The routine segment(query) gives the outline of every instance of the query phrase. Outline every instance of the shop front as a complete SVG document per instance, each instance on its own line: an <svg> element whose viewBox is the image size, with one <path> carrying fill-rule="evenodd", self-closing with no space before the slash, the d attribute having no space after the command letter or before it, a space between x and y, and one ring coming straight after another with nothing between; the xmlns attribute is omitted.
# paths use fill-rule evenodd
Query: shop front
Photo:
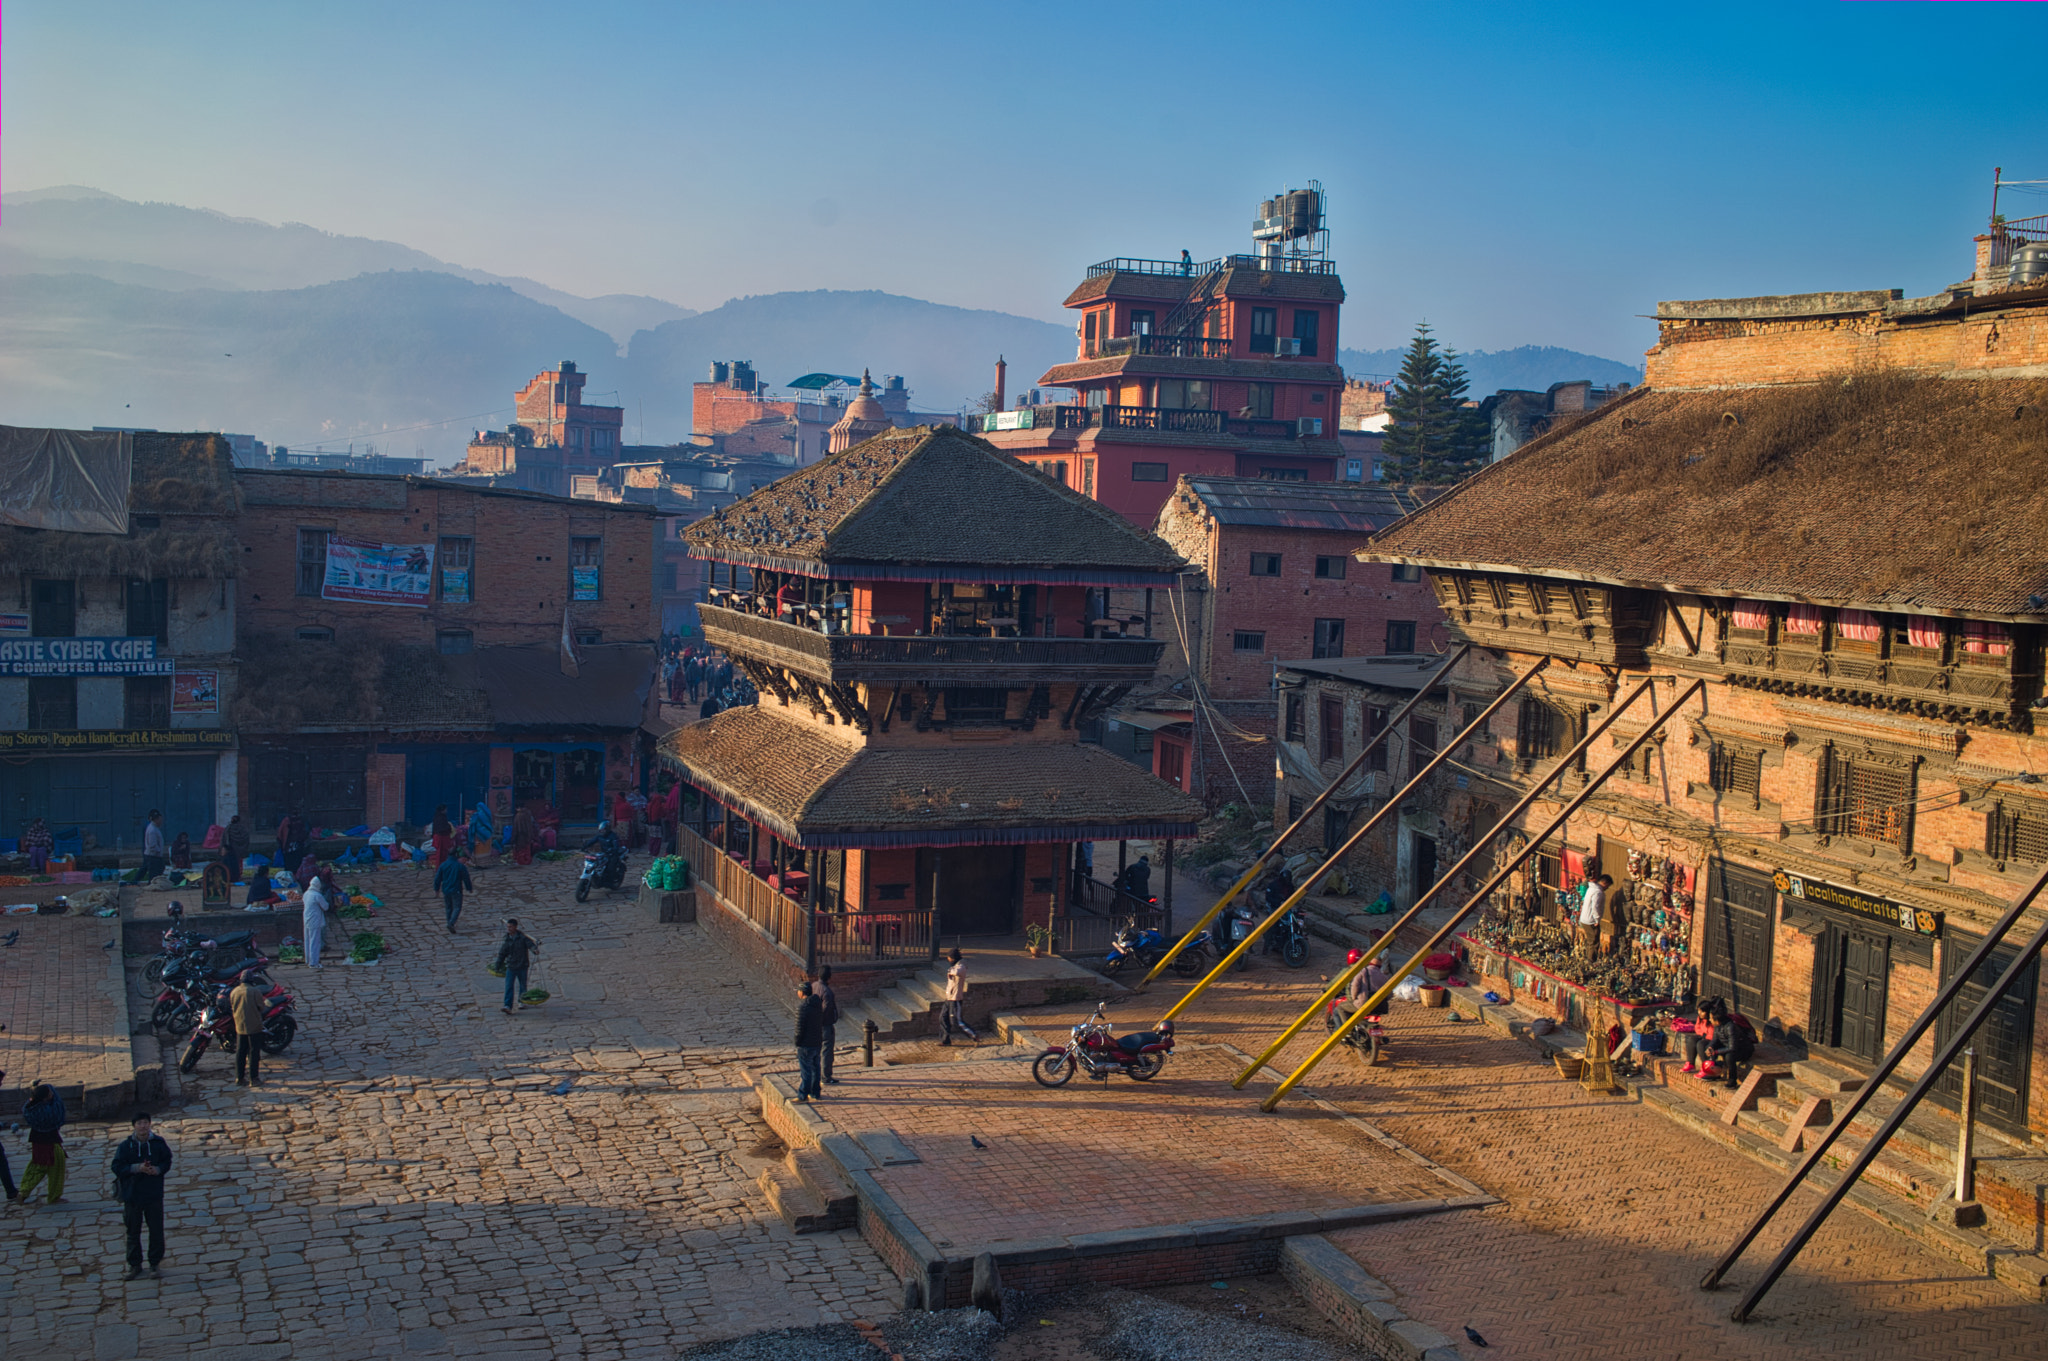
<svg viewBox="0 0 2048 1361"><path fill-rule="evenodd" d="M1781 975L1805 972L1809 990L1806 1042L1854 1065L1871 1065L1883 1058L1892 1032L1904 1028L1936 988L1935 957L1945 924L1944 913L1876 896L1860 889L1781 870L1773 878L1783 924L1810 943L1810 962L1789 958L1780 969Z"/></svg>

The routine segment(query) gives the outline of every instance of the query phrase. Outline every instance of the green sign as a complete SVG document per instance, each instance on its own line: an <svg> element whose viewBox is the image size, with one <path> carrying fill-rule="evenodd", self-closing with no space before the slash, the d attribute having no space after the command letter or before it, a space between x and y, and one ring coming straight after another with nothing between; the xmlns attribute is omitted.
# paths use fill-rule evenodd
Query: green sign
<svg viewBox="0 0 2048 1361"><path fill-rule="evenodd" d="M1773 880L1777 890L1788 898L1883 924L1895 929L1919 935L1936 936L1941 932L1945 916L1942 912L1918 908L1873 896L1854 889L1796 875L1780 870Z"/></svg>
<svg viewBox="0 0 2048 1361"><path fill-rule="evenodd" d="M214 751L232 749L236 741L233 732L219 729L177 729L173 730L57 730L0 732L0 753L14 754L103 752L108 751Z"/></svg>

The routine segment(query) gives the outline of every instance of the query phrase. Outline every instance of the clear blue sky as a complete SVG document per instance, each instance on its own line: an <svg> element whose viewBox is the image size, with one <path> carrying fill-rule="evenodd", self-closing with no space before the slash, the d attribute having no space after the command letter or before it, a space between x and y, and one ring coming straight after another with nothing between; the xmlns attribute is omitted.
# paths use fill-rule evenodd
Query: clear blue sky
<svg viewBox="0 0 2048 1361"><path fill-rule="evenodd" d="M1091 260L1245 249L1254 201L1286 184L1322 179L1347 289L1346 344L1397 344L1421 317L1466 350L1548 342L1634 361L1654 334L1641 315L1661 298L1894 286L1925 293L1968 274L1971 235L1984 227L1991 171L2048 180L2048 107L2038 69L2048 6L2013 4L1214 4L958 5L363 3L341 5L13 0L0 53L0 184L16 191L64 183L399 241L464 265L533 277L576 293L644 292L703 309L735 295L810 288L870 288L1048 318Z"/></svg>

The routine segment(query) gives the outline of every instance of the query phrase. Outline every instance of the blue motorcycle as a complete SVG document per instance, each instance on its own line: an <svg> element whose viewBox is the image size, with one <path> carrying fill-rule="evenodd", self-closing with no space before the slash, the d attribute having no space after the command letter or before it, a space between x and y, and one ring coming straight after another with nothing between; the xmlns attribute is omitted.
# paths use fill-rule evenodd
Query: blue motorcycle
<svg viewBox="0 0 2048 1361"><path fill-rule="evenodd" d="M1169 943L1162 932L1154 928L1138 929L1134 919L1129 919L1114 936L1102 970L1111 977L1119 974L1127 964L1135 963L1148 971L1165 955ZM1202 931L1189 940L1174 958L1171 967L1177 975L1191 976L1214 957L1214 947L1209 931Z"/></svg>

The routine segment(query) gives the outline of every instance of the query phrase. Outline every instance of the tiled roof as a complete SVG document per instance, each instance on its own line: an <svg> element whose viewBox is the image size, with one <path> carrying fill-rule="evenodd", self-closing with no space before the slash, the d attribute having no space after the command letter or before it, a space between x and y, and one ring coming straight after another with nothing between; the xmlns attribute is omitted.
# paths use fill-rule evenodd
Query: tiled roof
<svg viewBox="0 0 2048 1361"><path fill-rule="evenodd" d="M802 845L929 845L1191 835L1204 813L1198 800L1099 747L1076 743L868 748L833 739L827 730L747 706L677 730L661 740L661 756L696 783Z"/></svg>
<svg viewBox="0 0 2048 1361"><path fill-rule="evenodd" d="M1318 275L1234 267L1225 271L1221 292L1230 297L1268 297L1291 300L1342 301L1345 295L1339 277L1333 274ZM1072 308L1105 296L1177 300L1186 296L1191 286L1205 276L1199 275L1154 275L1122 270L1086 279L1072 291L1063 304Z"/></svg>
<svg viewBox="0 0 2048 1361"><path fill-rule="evenodd" d="M993 446L950 427L920 427L884 433L774 483L689 527L683 535L697 557L813 572L832 566L858 564L902 567L968 565L997 569L1027 569L1120 579L1169 575L1182 565L1179 555L1108 508L1051 480Z"/></svg>
<svg viewBox="0 0 2048 1361"><path fill-rule="evenodd" d="M2013 378L1962 380L1880 374L1811 384L1665 392L1644 388L1532 443L1374 537L1361 557L1588 579L1625 585L1895 611L2019 617L2040 615L2028 598L2048 595L2048 485L2041 473L2048 444L2048 380Z"/></svg>
<svg viewBox="0 0 2048 1361"><path fill-rule="evenodd" d="M1260 478L1208 476L1185 476L1177 493L1192 493L1220 524L1357 532L1363 536L1385 528L1423 504L1413 493L1395 486L1330 482L1285 482Z"/></svg>

